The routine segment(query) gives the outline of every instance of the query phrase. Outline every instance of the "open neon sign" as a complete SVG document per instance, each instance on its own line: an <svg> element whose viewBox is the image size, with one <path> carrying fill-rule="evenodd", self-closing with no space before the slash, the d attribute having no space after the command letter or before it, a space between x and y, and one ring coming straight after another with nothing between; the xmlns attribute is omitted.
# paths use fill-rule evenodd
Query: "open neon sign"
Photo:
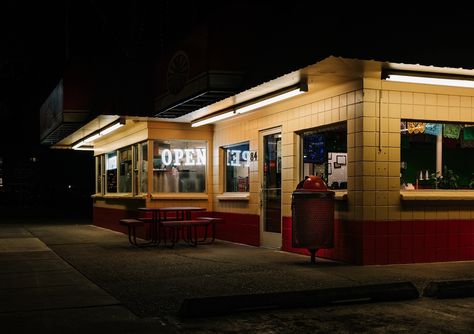
<svg viewBox="0 0 474 334"><path fill-rule="evenodd" d="M164 149L161 154L161 158L162 162L165 166L174 165L195 166L206 165L206 149L202 148L198 148L196 149Z"/></svg>

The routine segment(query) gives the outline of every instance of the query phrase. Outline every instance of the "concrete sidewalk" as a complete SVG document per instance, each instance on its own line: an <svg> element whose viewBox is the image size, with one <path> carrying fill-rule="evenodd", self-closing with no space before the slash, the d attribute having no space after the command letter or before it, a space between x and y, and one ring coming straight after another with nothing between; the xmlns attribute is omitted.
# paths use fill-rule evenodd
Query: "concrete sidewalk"
<svg viewBox="0 0 474 334"><path fill-rule="evenodd" d="M266 294L337 288L357 289L366 285L387 284L401 282L412 282L420 293L431 281L474 279L474 262L461 262L375 266L354 266L317 259L316 265L311 265L307 256L219 241L210 245L201 245L195 248L180 243L172 249L165 247L134 248L130 246L125 235L83 223L78 224L70 223L46 222L40 223L0 224L0 320L13 326L19 332L34 330L80 332L102 329L120 333L137 332L180 332L178 312L184 300L224 296Z"/></svg>

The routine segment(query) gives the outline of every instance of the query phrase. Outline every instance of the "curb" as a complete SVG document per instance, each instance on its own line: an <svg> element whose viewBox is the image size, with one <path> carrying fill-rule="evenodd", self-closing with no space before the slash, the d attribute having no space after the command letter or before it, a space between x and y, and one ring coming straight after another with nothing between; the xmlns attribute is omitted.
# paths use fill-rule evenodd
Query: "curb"
<svg viewBox="0 0 474 334"><path fill-rule="evenodd" d="M424 288L423 292L423 296L441 299L453 298L474 297L474 280L453 280L451 281L435 281L431 282Z"/></svg>
<svg viewBox="0 0 474 334"><path fill-rule="evenodd" d="M185 299L182 304L178 314L182 317L194 317L215 316L238 312L286 308L296 308L363 303L406 300L420 298L419 292L411 282L398 282L392 283L334 288L312 290L280 292L257 294L222 296Z"/></svg>

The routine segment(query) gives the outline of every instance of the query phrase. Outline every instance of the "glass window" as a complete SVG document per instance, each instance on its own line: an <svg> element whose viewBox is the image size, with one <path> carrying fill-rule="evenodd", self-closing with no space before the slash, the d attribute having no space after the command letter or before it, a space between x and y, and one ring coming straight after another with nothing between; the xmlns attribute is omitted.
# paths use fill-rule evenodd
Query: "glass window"
<svg viewBox="0 0 474 334"><path fill-rule="evenodd" d="M207 142L203 141L161 140L155 140L153 144L153 192L165 192L169 193L178 192L182 193L193 192L205 192L207 153Z"/></svg>
<svg viewBox="0 0 474 334"><path fill-rule="evenodd" d="M139 157L139 144L136 144L132 146L133 167L133 181L132 179L133 194L135 195L139 193L139 188L138 190L139 184Z"/></svg>
<svg viewBox="0 0 474 334"><path fill-rule="evenodd" d="M465 189L474 188L474 124L403 120L400 125L401 139L401 154L400 173L402 189Z"/></svg>
<svg viewBox="0 0 474 334"><path fill-rule="evenodd" d="M249 192L249 186L250 158L249 149L249 142L230 146L224 148L224 154L226 158L225 171L225 192Z"/></svg>
<svg viewBox="0 0 474 334"><path fill-rule="evenodd" d="M99 194L101 194L103 191L102 187L103 167L103 156L101 155L102 156L98 156L95 158L96 164L96 190L95 192Z"/></svg>
<svg viewBox="0 0 474 334"><path fill-rule="evenodd" d="M312 175L316 175L321 177L331 189L347 189L347 126L345 122L338 124L314 129L301 133L303 153L303 176Z"/></svg>
<svg viewBox="0 0 474 334"><path fill-rule="evenodd" d="M109 193L116 193L117 191L117 153L115 152L112 152L105 154L105 158L106 178L106 192Z"/></svg>
<svg viewBox="0 0 474 334"><path fill-rule="evenodd" d="M148 144L149 143L145 142L140 145L141 151L140 149L139 168L139 174L140 186L139 191L142 193L147 193L148 191Z"/></svg>
<svg viewBox="0 0 474 334"><path fill-rule="evenodd" d="M132 190L132 147L128 147L123 149L119 150L120 163L119 170L120 175L118 185L119 183L119 192L124 193L130 193Z"/></svg>
<svg viewBox="0 0 474 334"><path fill-rule="evenodd" d="M96 193L132 193L132 188L134 195L141 193L146 193L148 189L147 180L148 146L147 142L131 145L130 146L96 157Z"/></svg>

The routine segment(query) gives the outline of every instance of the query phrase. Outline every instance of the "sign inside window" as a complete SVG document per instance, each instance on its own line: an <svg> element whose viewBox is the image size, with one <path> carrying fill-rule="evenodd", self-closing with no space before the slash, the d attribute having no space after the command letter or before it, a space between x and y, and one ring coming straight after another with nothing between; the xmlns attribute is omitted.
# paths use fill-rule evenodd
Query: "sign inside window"
<svg viewBox="0 0 474 334"><path fill-rule="evenodd" d="M250 166L250 152L247 150L242 150L228 149L227 152L227 166Z"/></svg>
<svg viewBox="0 0 474 334"><path fill-rule="evenodd" d="M197 141L191 140L187 141L179 140L154 140L153 145L153 192L159 192L170 193L177 192L181 193L198 192L204 192L206 188L207 143L204 141Z"/></svg>
<svg viewBox="0 0 474 334"><path fill-rule="evenodd" d="M249 183L250 163L252 155L249 149L249 143L243 143L224 148L226 161L225 172L225 192L249 192Z"/></svg>
<svg viewBox="0 0 474 334"><path fill-rule="evenodd" d="M112 170L117 168L117 156L114 152L113 154L109 154L107 155L106 166L106 170Z"/></svg>
<svg viewBox="0 0 474 334"><path fill-rule="evenodd" d="M161 159L162 163L166 166L174 165L195 166L201 166L206 164L206 150L203 148L197 148L193 149L162 149Z"/></svg>

